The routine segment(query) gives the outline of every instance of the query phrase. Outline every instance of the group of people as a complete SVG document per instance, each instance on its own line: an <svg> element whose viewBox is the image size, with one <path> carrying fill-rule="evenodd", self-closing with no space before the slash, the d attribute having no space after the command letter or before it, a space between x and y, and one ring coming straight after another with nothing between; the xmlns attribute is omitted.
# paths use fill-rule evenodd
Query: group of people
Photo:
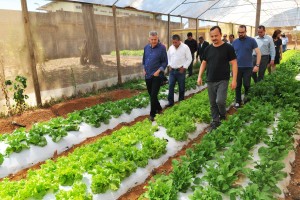
<svg viewBox="0 0 300 200"><path fill-rule="evenodd" d="M167 67L169 68L169 90L168 99L169 103L167 107L174 106L174 89L176 82L178 82L179 88L179 101L184 100L185 86L186 71L189 67L193 59L190 48L185 44L181 41L180 36L176 34L172 36L172 44L167 52L165 46L159 42L158 33L155 31L151 31L149 34L149 44L146 45L144 49L143 62L144 71L147 89L150 97L150 106L151 104L149 120L153 121L157 113L161 113L162 108L158 99L158 95L161 84L163 80L164 74Z"/></svg>
<svg viewBox="0 0 300 200"><path fill-rule="evenodd" d="M144 49L143 63L147 88L150 96L151 107L149 120L153 121L156 114L161 112L162 108L157 97L160 87L161 80L167 67L169 68L169 82L168 107L174 105L174 88L177 81L179 88L179 101L184 100L186 70L188 70L188 76L192 75L192 70L194 58L194 53L197 52L196 59L200 58L201 64L197 81L197 85L202 85L202 75L206 70L206 78L212 121L210 128L215 130L221 123L221 121L226 119L226 105L227 91L229 84L230 76L232 76L230 86L233 91L234 89L236 94L235 101L235 108L239 108L243 102L245 103L249 100L247 96L250 89L251 76L255 83L263 80L266 69L270 67L270 72L275 70L275 66L280 62L284 50L281 32L280 30L275 30L272 37L266 34L265 26L260 25L257 30L258 35L254 38L247 36L247 27L241 24L238 29L238 38L234 40L234 34L229 35L229 41L226 34L222 36L222 32L220 26L215 26L210 29L210 37L212 44L207 43L201 35L199 38L199 45L192 37L192 33L188 33L186 42L181 42L179 35L172 35L172 44L167 51L165 46L158 42L158 36L157 32L150 32L149 37L149 43ZM244 86L245 91L245 95L242 103L242 86Z"/></svg>

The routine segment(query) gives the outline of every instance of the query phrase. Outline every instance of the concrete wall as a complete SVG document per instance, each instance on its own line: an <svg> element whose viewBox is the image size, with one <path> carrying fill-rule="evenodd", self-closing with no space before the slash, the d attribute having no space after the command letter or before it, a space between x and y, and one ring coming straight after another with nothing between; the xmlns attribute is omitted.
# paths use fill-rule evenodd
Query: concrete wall
<svg viewBox="0 0 300 200"><path fill-rule="evenodd" d="M74 12L56 11L58 12L42 13L34 12L30 13L30 18L32 26L32 32L38 52L39 56L47 59L51 59L80 56L79 48L84 44L85 36L82 15L81 13ZM154 30L158 31L162 42L167 41L167 23L168 22L156 19L151 19L148 17L140 17L130 16L126 17L117 17L117 23L119 34L119 44L121 50L126 49L133 50L142 49L148 41L148 33L150 30ZM14 46L18 49L24 49L26 52L26 46L24 40L24 33L22 21L22 15L21 11L16 11L0 10L0 35L3 36L0 40L7 44L16 43ZM95 19L97 27L101 54L108 54L115 49L115 44L113 28L113 17L109 16L95 15ZM180 28L180 23L171 23L171 29Z"/></svg>

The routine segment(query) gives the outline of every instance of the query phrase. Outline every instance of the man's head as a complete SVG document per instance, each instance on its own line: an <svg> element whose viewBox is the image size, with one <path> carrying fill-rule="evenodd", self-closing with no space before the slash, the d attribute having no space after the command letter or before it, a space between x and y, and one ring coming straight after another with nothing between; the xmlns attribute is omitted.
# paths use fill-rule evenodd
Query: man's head
<svg viewBox="0 0 300 200"><path fill-rule="evenodd" d="M259 25L261 26L258 26L258 28L257 32L259 37L264 37L265 33L265 27L263 25Z"/></svg>
<svg viewBox="0 0 300 200"><path fill-rule="evenodd" d="M180 41L180 36L176 34L172 36L172 44L177 48L178 48L181 42Z"/></svg>
<svg viewBox="0 0 300 200"><path fill-rule="evenodd" d="M231 35L230 33L229 38L230 43L232 43L234 41L234 37L235 37L232 33Z"/></svg>
<svg viewBox="0 0 300 200"><path fill-rule="evenodd" d="M227 34L224 34L223 37L224 40L227 39Z"/></svg>
<svg viewBox="0 0 300 200"><path fill-rule="evenodd" d="M214 44L219 44L221 43L221 39L222 35L221 28L218 26L213 26L210 30L210 36L211 40L213 43Z"/></svg>
<svg viewBox="0 0 300 200"><path fill-rule="evenodd" d="M191 40L193 35L192 36L192 32L188 32L187 34L187 38L190 40Z"/></svg>
<svg viewBox="0 0 300 200"><path fill-rule="evenodd" d="M202 36L199 37L199 42L202 43L204 42L204 37Z"/></svg>
<svg viewBox="0 0 300 200"><path fill-rule="evenodd" d="M150 31L149 34L149 42L152 47L154 47L158 44L159 38L158 37L158 33L155 31Z"/></svg>
<svg viewBox="0 0 300 200"><path fill-rule="evenodd" d="M238 33L239 39L243 39L246 37L247 29L246 31L246 26L244 25L240 25L238 29Z"/></svg>

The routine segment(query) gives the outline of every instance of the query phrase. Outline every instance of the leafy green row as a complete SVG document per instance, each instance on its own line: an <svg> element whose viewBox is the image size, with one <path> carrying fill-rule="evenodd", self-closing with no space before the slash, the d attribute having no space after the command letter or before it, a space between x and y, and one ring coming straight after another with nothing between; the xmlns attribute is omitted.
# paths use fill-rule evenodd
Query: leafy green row
<svg viewBox="0 0 300 200"><path fill-rule="evenodd" d="M66 119L60 117L51 119L49 122L41 122L34 125L28 133L24 128L20 128L16 130L11 134L0 134L0 141L3 141L10 146L6 149L5 155L8 156L14 152L18 153L25 149L29 149L29 145L44 146L48 144L44 135L49 135L54 142L59 142L62 138L66 136L68 131L77 131L79 128L79 124L83 122L87 123L95 127L100 127L101 123L107 124L112 117L116 118L125 113L131 113L132 109L137 108L143 108L147 106L149 102L148 94L145 92L140 94L133 97L127 99L123 99L115 102L108 102L91 107L83 110L77 111L70 113ZM197 76L195 75L192 77L186 80L187 85L186 89L188 90L195 86ZM162 91L159 95L160 98L166 98L166 93L165 95ZM3 161L3 156L4 155L0 154L0 166ZM166 90L167 86L164 86L162 90Z"/></svg>
<svg viewBox="0 0 300 200"><path fill-rule="evenodd" d="M210 115L210 109L208 95L207 90L193 96L193 98L190 98L175 105L171 108L165 111L163 115L158 115L156 118L158 124L167 128L167 134L177 140L186 140L188 136L188 133L193 132L196 128L195 122L202 122L209 123L211 118ZM229 89L228 92L227 105L230 105L233 101L234 96L234 92Z"/></svg>
<svg viewBox="0 0 300 200"><path fill-rule="evenodd" d="M0 199L20 199L34 198L39 199L49 192L58 192L56 196L59 199L71 195L72 192L67 192L59 191L59 186L70 186L74 185L73 190L76 194L90 196L83 188L82 179L85 172L92 175L92 179L91 188L93 193L103 193L110 189L115 191L119 188L121 181L135 171L139 167L143 167L147 165L149 159L157 158L165 152L167 143L165 140L154 137L153 133L157 130L157 127L152 125L148 120L146 120L131 127L124 127L110 135L103 138L94 143L77 149L66 157L59 157L56 162L48 159L45 164L41 165L41 169L37 170L29 170L27 178L19 181L9 181L6 177L0 184ZM80 194L74 189L79 187Z"/></svg>
<svg viewBox="0 0 300 200"><path fill-rule="evenodd" d="M278 189L275 184L285 176L281 171L283 167L282 159L292 147L292 135L296 123L299 119L297 111L299 108L298 102L299 96L297 92L299 88L299 82L295 82L293 78L300 71L299 64L292 66L288 65L289 70L284 69L267 78L271 80L267 85L267 80L256 85L252 90L252 102L248 104L235 115L230 117L228 121L224 122L220 128L203 138L202 143L187 151L187 156L182 158L180 163L177 161L172 164L174 169L169 176L161 175L157 175L154 182L149 182L148 191L140 198L155 199L177 199L177 191L186 191L191 184L191 177L200 172L204 166L207 172L203 180L199 179L195 179L195 185L199 184L204 180L208 181L210 185L206 187L199 186L193 187L195 191L191 199L195 199L199 200L204 199L222 199L221 192L227 192L233 200L238 196L242 199L273 199L273 193L279 193ZM244 167L249 156L249 150L262 139L270 146L267 148L263 147L259 149L261 158L261 162L256 164L255 170L244 169ZM278 129L274 130L273 137L267 138L266 129L274 120L275 112L280 112L282 116L278 125ZM251 178L252 183L245 188L240 188L236 189L232 187L240 174L246 175ZM285 77L284 84L287 88L280 93L273 92L279 90L280 84L275 84L277 77ZM239 130L246 122L250 122L254 121L250 126ZM272 90L263 92L262 84L266 85L265 90L272 88ZM229 148L227 151L219 153L215 152ZM287 107L283 107L283 102L287 102ZM275 94L275 100L270 97ZM268 99L271 103L265 104ZM213 158L214 156L214 161L207 161ZM271 105L275 103L275 108ZM289 62L296 63L294 60ZM279 111L283 108L285 111ZM259 92L255 90L258 88ZM185 187L178 187L180 185ZM271 79L272 76L275 80Z"/></svg>
<svg viewBox="0 0 300 200"><path fill-rule="evenodd" d="M238 179L238 175L244 171L243 169L249 156L249 150L263 138L266 136L266 131L260 131L265 127L269 125L274 118L269 118L268 117L274 108L270 105L261 105L255 108L261 109L263 114L256 112L253 113L253 107L254 103L250 103L239 111L237 115L230 116L228 121L224 121L220 128L207 135L204 136L200 144L196 144L192 149L187 149L187 155L181 158L181 162L175 161L173 163L173 170L169 176L161 175L156 176L156 181L149 183L148 191L141 199L145 197L149 199L154 199L158 198L163 199L169 199L169 197L176 199L178 191L185 192L192 184L192 177L201 172L204 167L207 172L203 180L196 179L195 183L201 184L204 180L208 181L211 186L211 190L227 192L233 183ZM171 192L160 191L160 189L168 186L173 189L167 191ZM253 120L254 122L247 127L246 122ZM259 122L266 118L267 118L268 122ZM193 199L206 199L197 196ZM165 180L169 180L172 184L168 185L164 185L169 182ZM238 122L239 129L236 129L236 122ZM223 150L227 148L228 149L224 154Z"/></svg>

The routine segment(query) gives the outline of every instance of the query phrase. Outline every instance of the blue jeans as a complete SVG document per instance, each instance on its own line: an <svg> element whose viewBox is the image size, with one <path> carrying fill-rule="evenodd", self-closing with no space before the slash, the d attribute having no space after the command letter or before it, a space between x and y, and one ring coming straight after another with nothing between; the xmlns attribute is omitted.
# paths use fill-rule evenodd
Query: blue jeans
<svg viewBox="0 0 300 200"><path fill-rule="evenodd" d="M158 95L162 80L162 77L160 76L154 77L156 76L152 76L150 79L146 79L146 84L149 96L150 96L150 103L151 105L150 116L155 117L155 116L159 110L162 110L162 108L160 104L158 99Z"/></svg>
<svg viewBox="0 0 300 200"><path fill-rule="evenodd" d="M225 119L226 117L226 106L227 92L229 81L227 80L221 80L223 81L215 82L207 82L208 93L209 97L211 114L213 122L220 122L220 121Z"/></svg>
<svg viewBox="0 0 300 200"><path fill-rule="evenodd" d="M287 49L287 45L282 45L282 49L284 53Z"/></svg>
<svg viewBox="0 0 300 200"><path fill-rule="evenodd" d="M245 92L245 97L248 93L250 88L251 81L251 77L253 68L251 67L240 67L238 68L237 81L237 86L235 90L236 94L236 103L239 103L240 105L242 98L241 100L241 95L242 85L244 86Z"/></svg>
<svg viewBox="0 0 300 200"><path fill-rule="evenodd" d="M169 104L174 104L174 89L176 82L178 82L179 88L179 101L180 101L184 100L185 86L185 79L186 73L181 73L180 71L172 69L169 74L169 91L168 98Z"/></svg>
<svg viewBox="0 0 300 200"><path fill-rule="evenodd" d="M194 58L194 54L190 54L192 55L192 61L188 68L188 75L189 77L192 76L193 72L193 66Z"/></svg>

